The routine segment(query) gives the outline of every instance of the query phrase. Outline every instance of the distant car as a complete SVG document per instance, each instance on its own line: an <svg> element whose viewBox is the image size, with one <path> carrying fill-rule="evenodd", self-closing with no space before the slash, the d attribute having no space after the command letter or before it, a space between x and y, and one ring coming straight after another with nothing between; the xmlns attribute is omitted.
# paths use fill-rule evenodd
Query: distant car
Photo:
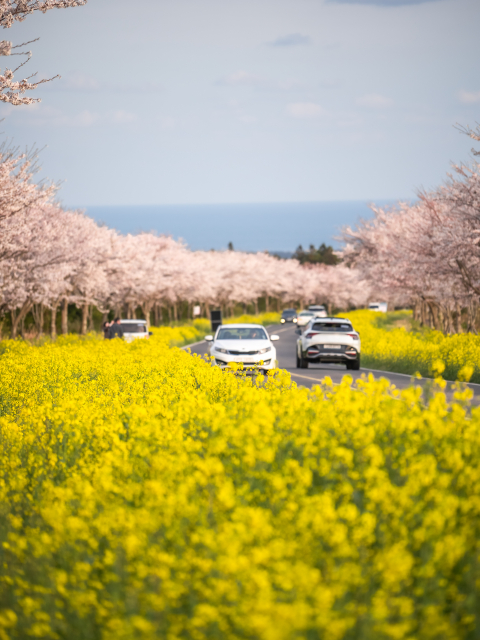
<svg viewBox="0 0 480 640"><path fill-rule="evenodd" d="M311 319L315 317L315 315L313 311L305 310L299 313L297 317L297 326L302 327L306 326Z"/></svg>
<svg viewBox="0 0 480 640"><path fill-rule="evenodd" d="M309 305L308 310L313 312L315 316L320 317L327 317L327 312L324 305Z"/></svg>
<svg viewBox="0 0 480 640"><path fill-rule="evenodd" d="M360 370L360 356L361 346L360 337L348 319L336 318L313 318L297 341L297 352L296 356L297 362L297 368L308 368L309 363L334 363L345 364L348 370Z"/></svg>
<svg viewBox="0 0 480 640"><path fill-rule="evenodd" d="M130 342L136 339L148 339L151 334L148 330L146 320L126 319L122 319L120 323L123 330L123 336L125 341Z"/></svg>
<svg viewBox="0 0 480 640"><path fill-rule="evenodd" d="M282 313L281 319L281 323L291 322L296 323L297 321L297 311L294 309L284 309Z"/></svg>
<svg viewBox="0 0 480 640"><path fill-rule="evenodd" d="M229 324L220 326L217 330L215 336L210 335L205 337L206 342L211 342L210 355L214 357L216 365L223 369L227 367L232 363L242 363L244 368L264 371L276 368L276 350L272 343L280 338L277 334L269 336L263 326L255 324Z"/></svg>
<svg viewBox="0 0 480 640"><path fill-rule="evenodd" d="M388 308L388 303L386 302L373 302L369 304L368 309L373 311L382 312L386 313Z"/></svg>

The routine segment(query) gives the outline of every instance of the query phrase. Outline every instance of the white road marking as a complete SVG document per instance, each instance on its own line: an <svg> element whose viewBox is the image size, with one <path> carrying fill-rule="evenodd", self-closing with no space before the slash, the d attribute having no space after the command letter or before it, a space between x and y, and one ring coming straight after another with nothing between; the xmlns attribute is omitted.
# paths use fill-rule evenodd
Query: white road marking
<svg viewBox="0 0 480 640"><path fill-rule="evenodd" d="M185 346L179 348L183 349L187 349L191 347L196 346L200 344L202 344L206 342L207 341L204 340L197 342L186 345L183 345Z"/></svg>
<svg viewBox="0 0 480 640"><path fill-rule="evenodd" d="M292 377L297 377L304 378L310 380L312 380L318 383L319 383L323 380L320 378L314 378L310 376L306 376L301 374L297 374L295 373L289 372ZM333 383L336 384L340 384L338 383ZM322 376L325 377L327 376Z"/></svg>

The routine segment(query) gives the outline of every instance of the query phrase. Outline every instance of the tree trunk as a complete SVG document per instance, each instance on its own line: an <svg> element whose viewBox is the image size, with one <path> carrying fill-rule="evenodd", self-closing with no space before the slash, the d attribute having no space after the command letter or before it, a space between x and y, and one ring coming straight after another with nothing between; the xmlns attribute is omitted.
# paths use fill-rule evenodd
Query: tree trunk
<svg viewBox="0 0 480 640"><path fill-rule="evenodd" d="M420 304L418 300L416 300L413 305L413 320L415 321L419 321L420 319Z"/></svg>
<svg viewBox="0 0 480 640"><path fill-rule="evenodd" d="M89 307L88 303L84 303L82 306L82 310L81 331L81 335L86 335L87 333L87 327L88 317Z"/></svg>
<svg viewBox="0 0 480 640"><path fill-rule="evenodd" d="M89 304L88 311L87 329L90 333L90 331L94 331L93 310L94 306Z"/></svg>
<svg viewBox="0 0 480 640"><path fill-rule="evenodd" d="M154 309L154 323L156 327L160 326L161 308L159 304L155 304Z"/></svg>
<svg viewBox="0 0 480 640"><path fill-rule="evenodd" d="M435 303L428 301L428 306L430 311L431 319L431 327L437 330L438 330L438 318L437 307Z"/></svg>
<svg viewBox="0 0 480 640"><path fill-rule="evenodd" d="M61 311L61 331L62 335L64 335L68 334L68 299L64 298L62 302Z"/></svg>
<svg viewBox="0 0 480 640"><path fill-rule="evenodd" d="M173 305L173 318L176 323L178 320L178 312L177 305L175 302Z"/></svg>
<svg viewBox="0 0 480 640"><path fill-rule="evenodd" d="M426 305L425 301L422 300L420 304L420 318L421 326L425 326L427 318L425 317L427 316L426 311Z"/></svg>
<svg viewBox="0 0 480 640"><path fill-rule="evenodd" d="M11 312L12 318L12 339L16 339L18 335L18 331L19 327L24 320L26 315L27 315L33 305L30 301L26 301L23 305L18 315L15 310Z"/></svg>
<svg viewBox="0 0 480 640"><path fill-rule="evenodd" d="M256 298L254 299L255 315L258 315L259 313L258 299Z"/></svg>
<svg viewBox="0 0 480 640"><path fill-rule="evenodd" d="M478 309L478 305L475 299L471 299L470 303L468 306L468 332L477 334L476 325L476 318Z"/></svg>
<svg viewBox="0 0 480 640"><path fill-rule="evenodd" d="M457 299L455 302L455 329L458 334L462 333L463 331L461 323L461 308L459 303Z"/></svg>
<svg viewBox="0 0 480 640"><path fill-rule="evenodd" d="M147 302L143 304L142 305L142 310L144 314L147 325L147 330L149 330L151 325L150 320L151 313L153 305L151 302Z"/></svg>
<svg viewBox="0 0 480 640"><path fill-rule="evenodd" d="M58 302L55 302L52 306L51 310L50 329L50 335L52 339L55 339L57 334L56 327L56 321L58 305Z"/></svg>
<svg viewBox="0 0 480 640"><path fill-rule="evenodd" d="M37 336L40 337L43 335L44 327L44 307L43 302L37 305L33 305L32 314L34 319L35 327L37 331Z"/></svg>
<svg viewBox="0 0 480 640"><path fill-rule="evenodd" d="M453 321L452 310L450 304L446 303L444 310L444 333L447 334L451 334L454 332L453 327Z"/></svg>

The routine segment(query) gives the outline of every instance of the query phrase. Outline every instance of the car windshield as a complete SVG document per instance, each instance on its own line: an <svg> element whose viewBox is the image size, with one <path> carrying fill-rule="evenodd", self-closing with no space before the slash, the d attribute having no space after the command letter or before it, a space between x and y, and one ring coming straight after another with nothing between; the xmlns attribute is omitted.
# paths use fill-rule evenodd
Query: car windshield
<svg viewBox="0 0 480 640"><path fill-rule="evenodd" d="M218 333L217 340L234 340L238 339L249 340L267 340L268 338L267 334L263 329L259 327L247 328L221 328Z"/></svg>
<svg viewBox="0 0 480 640"><path fill-rule="evenodd" d="M146 332L147 329L145 324L136 323L132 322L133 323L121 323L121 326L125 334L126 333L142 333Z"/></svg>
<svg viewBox="0 0 480 640"><path fill-rule="evenodd" d="M312 330L320 332L349 332L353 331L352 325L345 323L321 322L321 323L317 322L313 324Z"/></svg>
<svg viewBox="0 0 480 640"><path fill-rule="evenodd" d="M297 315L295 310L291 309L293 310L284 310L282 314L284 316L290 316Z"/></svg>
<svg viewBox="0 0 480 640"><path fill-rule="evenodd" d="M313 312L304 312L300 313L300 316L312 316L314 315Z"/></svg>

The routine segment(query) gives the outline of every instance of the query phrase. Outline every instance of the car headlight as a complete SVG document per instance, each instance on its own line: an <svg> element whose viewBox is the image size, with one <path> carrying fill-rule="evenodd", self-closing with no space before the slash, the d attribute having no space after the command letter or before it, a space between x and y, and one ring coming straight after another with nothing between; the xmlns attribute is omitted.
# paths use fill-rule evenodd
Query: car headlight
<svg viewBox="0 0 480 640"><path fill-rule="evenodd" d="M216 347L215 348L216 351L221 353L228 354L228 350L222 348Z"/></svg>
<svg viewBox="0 0 480 640"><path fill-rule="evenodd" d="M296 323L297 323L297 318L293 318L293 322Z"/></svg>
<svg viewBox="0 0 480 640"><path fill-rule="evenodd" d="M266 353L272 349L272 348L273 347L269 346L265 348L258 351L260 352L257 353L262 354Z"/></svg>
<svg viewBox="0 0 480 640"><path fill-rule="evenodd" d="M281 323L285 323L285 319L283 318L281 318Z"/></svg>

